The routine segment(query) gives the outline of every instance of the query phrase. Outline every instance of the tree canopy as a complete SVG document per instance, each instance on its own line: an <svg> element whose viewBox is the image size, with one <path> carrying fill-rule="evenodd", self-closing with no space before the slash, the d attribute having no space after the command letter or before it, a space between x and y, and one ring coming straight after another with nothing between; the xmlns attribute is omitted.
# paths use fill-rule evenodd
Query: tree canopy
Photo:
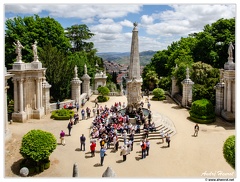
<svg viewBox="0 0 240 182"><path fill-rule="evenodd" d="M13 19L6 20L5 41L5 66L10 70L14 61L15 63L16 57L14 44L18 39L24 47L22 50L22 60L25 62L33 62L33 57L32 44L37 40L37 45L39 60L42 62L43 66L47 68L46 75L47 80L52 87L50 89L50 94L53 101L60 100L60 101L70 97L71 82L74 72L74 67L78 66L78 74L80 78L84 73L84 65L86 64L88 69L88 73L91 78L94 78L95 72L95 64L98 63L100 69L103 69L103 60L95 55L97 51L94 47L93 42L88 41L94 35L85 24L81 25L75 25L64 29L59 22L52 18L48 17L40 17L37 15L22 18L18 16ZM9 97L12 98L13 93L10 89ZM9 87L12 89L13 85Z"/></svg>
<svg viewBox="0 0 240 182"><path fill-rule="evenodd" d="M228 61L228 46L231 41L235 46L235 18L230 19L220 19L210 25L209 24L204 27L203 31L196 33L189 34L188 37L184 38L183 37L178 41L174 42L165 50L159 51L154 55L149 64L145 66L142 77L143 77L143 88L147 87L146 80L148 80L149 74L155 72L160 80L158 87L161 83L161 88L169 88L169 81L173 75L176 77L181 90L181 81L186 78L186 67L189 67L192 73L191 78L196 84L195 89L195 93L194 97L199 99L200 97L209 95L208 99L212 101L215 96L214 93L213 88L219 79L219 68L223 68L224 64ZM176 64L178 68L176 70ZM158 86L156 84L155 88Z"/></svg>

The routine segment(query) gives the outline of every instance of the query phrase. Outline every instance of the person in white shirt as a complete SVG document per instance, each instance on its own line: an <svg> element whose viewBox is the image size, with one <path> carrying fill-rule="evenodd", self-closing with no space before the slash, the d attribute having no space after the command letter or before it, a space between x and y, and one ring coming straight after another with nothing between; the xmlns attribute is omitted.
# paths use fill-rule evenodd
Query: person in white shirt
<svg viewBox="0 0 240 182"><path fill-rule="evenodd" d="M165 134L163 130L161 130L160 133L161 139L162 137L162 143L164 143Z"/></svg>

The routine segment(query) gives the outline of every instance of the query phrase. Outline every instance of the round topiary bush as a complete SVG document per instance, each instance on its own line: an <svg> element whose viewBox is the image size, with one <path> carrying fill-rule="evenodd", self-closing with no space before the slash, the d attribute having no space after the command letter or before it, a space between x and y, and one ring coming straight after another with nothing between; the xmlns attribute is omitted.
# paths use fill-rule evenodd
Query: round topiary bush
<svg viewBox="0 0 240 182"><path fill-rule="evenodd" d="M109 100L109 97L107 96L99 96L97 98L99 103L100 102L105 102Z"/></svg>
<svg viewBox="0 0 240 182"><path fill-rule="evenodd" d="M65 109L58 109L60 110L56 110L52 112L51 118L55 119L56 120L67 120L74 116L74 112L73 110Z"/></svg>
<svg viewBox="0 0 240 182"><path fill-rule="evenodd" d="M41 172L45 169L49 168L50 164L49 157L52 152L56 149L57 144L57 140L53 134L52 133L40 130L32 130L23 136L21 147L20 149L20 153L23 157L25 159L21 162L20 167L27 167L31 173L37 172Z"/></svg>
<svg viewBox="0 0 240 182"><path fill-rule="evenodd" d="M160 88L155 88L153 91L153 93L154 97L153 95L152 100L159 100L157 101L162 100L166 99L164 90Z"/></svg>
<svg viewBox="0 0 240 182"><path fill-rule="evenodd" d="M223 147L223 151L224 157L229 164L235 169L235 135L231 135L233 136L229 136L227 140L225 142Z"/></svg>
<svg viewBox="0 0 240 182"><path fill-rule="evenodd" d="M192 103L191 108L189 112L190 113L190 117L193 121L204 124L214 122L215 120L215 113L213 104L208 100L206 99L200 99L202 100L197 100Z"/></svg>

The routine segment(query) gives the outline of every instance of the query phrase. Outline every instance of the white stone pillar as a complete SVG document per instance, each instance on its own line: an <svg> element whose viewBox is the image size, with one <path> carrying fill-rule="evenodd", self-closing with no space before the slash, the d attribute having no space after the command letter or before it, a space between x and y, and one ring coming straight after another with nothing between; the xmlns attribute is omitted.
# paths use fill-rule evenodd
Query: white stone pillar
<svg viewBox="0 0 240 182"><path fill-rule="evenodd" d="M225 82L224 93L224 110L227 110L227 91L228 83L226 79L225 78Z"/></svg>
<svg viewBox="0 0 240 182"><path fill-rule="evenodd" d="M39 83L40 85L40 83L38 78L34 80L36 80L36 107L38 111L40 108L40 89L39 91L40 87Z"/></svg>
<svg viewBox="0 0 240 182"><path fill-rule="evenodd" d="M19 96L20 105L19 110L21 114L23 111L23 79L20 79L19 82L19 88L20 88L19 92L20 92L19 94L20 98Z"/></svg>
<svg viewBox="0 0 240 182"><path fill-rule="evenodd" d="M42 85L42 80L40 77L39 81L40 93L40 108L44 107L43 106L42 102L43 98L43 95L42 88L43 90Z"/></svg>
<svg viewBox="0 0 240 182"><path fill-rule="evenodd" d="M14 112L18 112L19 110L18 102L19 104L18 99L19 99L18 96L18 92L19 88L18 87L18 83L17 79L13 79L14 85Z"/></svg>
<svg viewBox="0 0 240 182"><path fill-rule="evenodd" d="M7 133L8 129L8 111L7 96L7 92L8 86L5 86L5 92L4 96L5 104L4 102L5 106L5 133Z"/></svg>
<svg viewBox="0 0 240 182"><path fill-rule="evenodd" d="M231 102L232 104L231 100L232 102L231 95L231 80L228 80L228 84L227 95L227 111L230 112L231 112Z"/></svg>

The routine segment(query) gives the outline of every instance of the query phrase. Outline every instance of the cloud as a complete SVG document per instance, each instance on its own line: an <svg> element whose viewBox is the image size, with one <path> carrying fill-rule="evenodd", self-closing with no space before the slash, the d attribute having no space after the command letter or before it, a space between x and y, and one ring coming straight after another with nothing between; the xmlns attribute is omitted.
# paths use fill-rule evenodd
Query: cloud
<svg viewBox="0 0 240 182"><path fill-rule="evenodd" d="M52 5L44 4L11 4L7 4L9 5L5 5L5 12L11 12L19 14L30 14L39 13L43 11L48 11L50 16L56 17L69 18L77 18L88 19L93 17L104 18L117 18L127 16L128 13L136 13L140 12L142 5L132 5L130 6L126 4L111 5L105 4L95 4L97 5L91 4L50 4Z"/></svg>
<svg viewBox="0 0 240 182"><path fill-rule="evenodd" d="M119 23L123 26L129 27L133 27L133 23L130 21L125 19L124 21L120 21Z"/></svg>
<svg viewBox="0 0 240 182"><path fill-rule="evenodd" d="M147 25L152 24L154 20L152 16L147 15L143 15L141 18L141 24L143 25Z"/></svg>
<svg viewBox="0 0 240 182"><path fill-rule="evenodd" d="M110 24L115 22L111 19L109 18L107 19L99 19L99 22L102 24Z"/></svg>
<svg viewBox="0 0 240 182"><path fill-rule="evenodd" d="M153 14L146 17L152 17L156 23L145 26L147 33L151 35L157 35L161 34L162 36L167 35L172 35L177 34L180 36L185 36L193 32L198 32L202 31L205 25L211 24L221 18L230 18L235 17L236 9L236 5L172 5L173 10L169 10L161 12L157 14Z"/></svg>
<svg viewBox="0 0 240 182"><path fill-rule="evenodd" d="M91 31L96 34L103 33L111 34L120 33L122 30L122 26L120 24L114 23L110 23L112 24L100 24L92 26L90 28Z"/></svg>

